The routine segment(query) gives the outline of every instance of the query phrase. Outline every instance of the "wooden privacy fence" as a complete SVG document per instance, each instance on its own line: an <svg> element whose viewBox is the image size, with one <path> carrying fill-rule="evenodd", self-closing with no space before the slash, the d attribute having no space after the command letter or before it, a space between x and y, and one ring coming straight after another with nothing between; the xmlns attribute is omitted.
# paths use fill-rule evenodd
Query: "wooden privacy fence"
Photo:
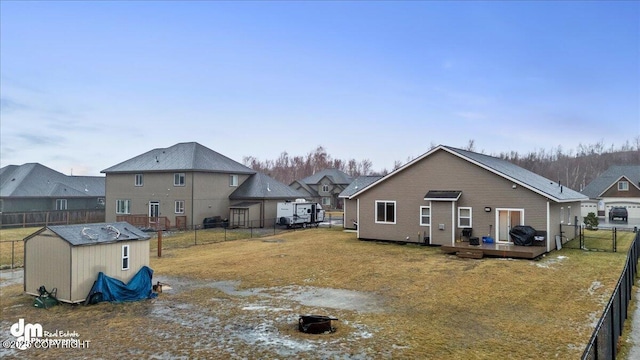
<svg viewBox="0 0 640 360"><path fill-rule="evenodd" d="M91 209L87 210L69 210L47 211L0 213L0 228L19 227L36 227L52 225L60 225L84 223L99 223L105 221L105 209Z"/></svg>

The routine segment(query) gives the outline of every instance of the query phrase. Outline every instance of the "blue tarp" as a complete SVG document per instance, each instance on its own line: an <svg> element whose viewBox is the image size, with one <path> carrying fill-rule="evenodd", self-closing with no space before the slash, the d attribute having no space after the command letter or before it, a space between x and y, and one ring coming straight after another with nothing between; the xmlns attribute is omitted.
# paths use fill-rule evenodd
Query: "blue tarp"
<svg viewBox="0 0 640 360"><path fill-rule="evenodd" d="M152 291L152 280L153 270L144 265L133 278L126 284L120 280L108 276L100 272L87 298L86 303L93 304L104 301L114 302L135 301L146 299L154 298L158 295Z"/></svg>

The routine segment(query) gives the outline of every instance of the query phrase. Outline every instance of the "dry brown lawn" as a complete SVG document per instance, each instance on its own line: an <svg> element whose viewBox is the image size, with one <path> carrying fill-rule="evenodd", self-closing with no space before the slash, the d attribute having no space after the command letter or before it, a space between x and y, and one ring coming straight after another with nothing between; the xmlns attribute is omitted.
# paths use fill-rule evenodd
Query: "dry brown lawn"
<svg viewBox="0 0 640 360"><path fill-rule="evenodd" d="M155 277L168 283L174 289L161 293L157 299L133 303L74 306L65 305L46 310L32 308L33 298L22 294L22 285L0 287L1 312L0 333L10 339L8 328L21 317L27 322L42 324L43 328L76 331L82 339L91 341L89 349L46 350L32 349L3 355L51 357L222 358L316 358L499 359L576 359L581 355L620 275L627 251L615 253L591 252L567 248L550 254L537 261L488 258L479 260L459 258L441 253L440 248L358 241L353 233L324 229L312 229L258 239L232 241L165 250L161 259L152 251L151 266ZM310 336L297 331L297 316L305 313L321 313L337 317L336 333ZM374 300L375 307L363 310L333 304L330 293L320 289L337 289L359 294ZM321 294L326 306L300 301L299 291Z"/></svg>

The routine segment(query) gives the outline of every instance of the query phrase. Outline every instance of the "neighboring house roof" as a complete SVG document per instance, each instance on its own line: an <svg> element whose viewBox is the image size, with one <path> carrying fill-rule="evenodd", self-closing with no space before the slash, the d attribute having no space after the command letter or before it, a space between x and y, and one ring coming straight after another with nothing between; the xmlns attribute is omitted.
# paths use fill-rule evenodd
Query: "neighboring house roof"
<svg viewBox="0 0 640 360"><path fill-rule="evenodd" d="M347 198L355 193L383 177L381 176L374 176L364 175L358 177L354 180L340 193L338 197L343 198Z"/></svg>
<svg viewBox="0 0 640 360"><path fill-rule="evenodd" d="M146 240L151 237L132 225L126 222L114 222L112 223L78 224L70 225L62 225L48 226L47 228L59 236L73 246L93 245L123 241L140 240ZM42 232L42 230L31 235L24 240L26 240Z"/></svg>
<svg viewBox="0 0 640 360"><path fill-rule="evenodd" d="M67 198L80 197L105 197L105 177L89 176L68 176L42 165L38 163L28 163L19 166L15 165L9 165L0 169L0 197L63 197Z"/></svg>
<svg viewBox="0 0 640 360"><path fill-rule="evenodd" d="M448 146L440 145L408 163L356 193L349 198L354 197L403 171L414 164L436 152L441 151L445 151L451 154L483 168L495 174L537 193L557 202L566 202L587 200L586 196L576 191L570 189L514 164L502 159L487 155L477 153Z"/></svg>
<svg viewBox="0 0 640 360"><path fill-rule="evenodd" d="M292 182L290 186L294 185L292 184L297 184L309 194L309 196L314 197L318 197L320 196L318 192L307 184L306 184L300 180L296 180Z"/></svg>
<svg viewBox="0 0 640 360"><path fill-rule="evenodd" d="M600 197L604 193L612 186L616 184L620 179L625 178L634 186L640 190L640 165L615 165L610 167L603 173L588 184L582 191L582 193L592 199Z"/></svg>
<svg viewBox="0 0 640 360"><path fill-rule="evenodd" d="M323 177L328 177L333 184L342 184L347 185L351 183L353 179L345 173L338 169L331 168L329 169L325 169L315 173L312 175L301 180L300 182L311 185L315 184L319 184Z"/></svg>
<svg viewBox="0 0 640 360"><path fill-rule="evenodd" d="M262 173L256 173L250 177L239 186L229 197L231 200L250 199L263 199L300 198L304 198L305 194L293 189L282 183Z"/></svg>
<svg viewBox="0 0 640 360"><path fill-rule="evenodd" d="M196 142L188 142L186 143L179 143L167 148L157 148L108 168L100 172L108 174L113 173L151 172L180 171L217 172L239 174L254 174L257 172Z"/></svg>

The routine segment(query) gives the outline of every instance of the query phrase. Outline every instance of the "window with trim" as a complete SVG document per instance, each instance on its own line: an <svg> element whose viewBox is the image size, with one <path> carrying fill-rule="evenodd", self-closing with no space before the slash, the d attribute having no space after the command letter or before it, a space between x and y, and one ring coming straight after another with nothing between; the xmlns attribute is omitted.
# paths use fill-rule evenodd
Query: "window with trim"
<svg viewBox="0 0 640 360"><path fill-rule="evenodd" d="M180 214L184 213L185 201L183 200L176 200L175 203L175 212L176 214Z"/></svg>
<svg viewBox="0 0 640 360"><path fill-rule="evenodd" d="M423 226L430 226L430 207L428 206L421 206L420 209L420 225Z"/></svg>
<svg viewBox="0 0 640 360"><path fill-rule="evenodd" d="M56 199L56 210L66 210L67 208L67 199Z"/></svg>
<svg viewBox="0 0 640 360"><path fill-rule="evenodd" d="M229 182L229 186L232 187L237 187L238 185L238 175L230 175Z"/></svg>
<svg viewBox="0 0 640 360"><path fill-rule="evenodd" d="M122 270L129 270L130 266L130 264L129 260L130 254L129 249L130 251L129 245L122 245L122 259L121 257Z"/></svg>
<svg viewBox="0 0 640 360"><path fill-rule="evenodd" d="M618 191L628 191L629 189L629 185L628 181L619 181L618 184Z"/></svg>
<svg viewBox="0 0 640 360"><path fill-rule="evenodd" d="M126 200L117 199L119 200L116 200L116 214L130 214L130 200L126 199Z"/></svg>
<svg viewBox="0 0 640 360"><path fill-rule="evenodd" d="M329 192L329 185L327 184L323 184L322 187L322 191L325 192Z"/></svg>
<svg viewBox="0 0 640 360"><path fill-rule="evenodd" d="M396 202L394 201L376 201L376 207L375 222L377 223L396 224L396 210L395 212Z"/></svg>
<svg viewBox="0 0 640 360"><path fill-rule="evenodd" d="M331 205L331 198L329 197L322 197L322 205L327 205L327 206Z"/></svg>
<svg viewBox="0 0 640 360"><path fill-rule="evenodd" d="M174 176L174 186L185 186L185 173L175 173Z"/></svg>
<svg viewBox="0 0 640 360"><path fill-rule="evenodd" d="M472 227L472 208L470 207L459 207L458 210L458 227Z"/></svg>
<svg viewBox="0 0 640 360"><path fill-rule="evenodd" d="M135 186L143 186L143 174L135 174Z"/></svg>

